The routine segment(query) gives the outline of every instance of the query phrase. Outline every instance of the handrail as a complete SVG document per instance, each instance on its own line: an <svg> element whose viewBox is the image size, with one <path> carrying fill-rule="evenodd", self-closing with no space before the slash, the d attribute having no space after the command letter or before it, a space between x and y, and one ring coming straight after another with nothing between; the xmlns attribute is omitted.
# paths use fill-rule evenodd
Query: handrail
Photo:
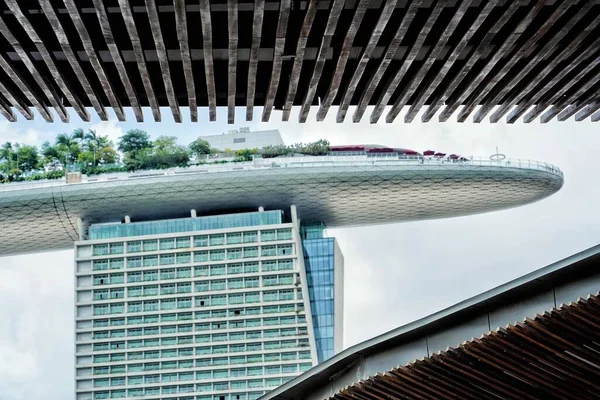
<svg viewBox="0 0 600 400"><path fill-rule="evenodd" d="M440 158L419 156L381 157L371 157L364 155L358 156L326 156L288 157L261 159L245 162L225 164L205 164L194 166L164 170L150 170L131 172L109 173L101 175L95 175L85 178L80 182L67 184L72 185L90 184L101 182L152 178L160 176L166 176L246 171L262 169L300 168L308 168L342 166L388 166L392 165L427 166L470 167L474 166L489 167L515 168L550 172L563 177L563 172L556 166L548 163L523 159L512 159L496 160L482 159L452 160L448 158ZM58 180L46 180L42 181L9 183L0 185L0 192L16 190L53 187L67 185L65 178Z"/></svg>

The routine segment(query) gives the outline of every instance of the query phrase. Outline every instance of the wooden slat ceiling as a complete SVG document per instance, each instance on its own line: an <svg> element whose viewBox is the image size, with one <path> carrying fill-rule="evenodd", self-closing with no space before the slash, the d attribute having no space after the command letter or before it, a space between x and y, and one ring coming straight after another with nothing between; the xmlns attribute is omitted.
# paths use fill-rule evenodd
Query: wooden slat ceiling
<svg viewBox="0 0 600 400"><path fill-rule="evenodd" d="M523 122L560 120L600 120L600 0L134 0L0 0L0 114L11 121L34 118L33 108L49 123L57 119L68 123L72 109L85 122L95 113L101 120L126 118L124 108L131 108L138 123L144 120L143 108L150 108L154 121L162 120L160 107L168 107L174 121L207 119L215 122L218 107L227 107L227 123L235 123L235 107L246 107L246 120L253 120L255 107L262 107L260 119L267 122L274 116L288 122L297 106L298 121L324 120L330 112L337 122L367 120L372 123L421 120L425 121Z"/></svg>
<svg viewBox="0 0 600 400"><path fill-rule="evenodd" d="M479 339L475 338L458 346L359 382L342 390L331 398L339 400L418 399L600 399L600 298L594 294L587 298L513 325L493 331Z"/></svg>

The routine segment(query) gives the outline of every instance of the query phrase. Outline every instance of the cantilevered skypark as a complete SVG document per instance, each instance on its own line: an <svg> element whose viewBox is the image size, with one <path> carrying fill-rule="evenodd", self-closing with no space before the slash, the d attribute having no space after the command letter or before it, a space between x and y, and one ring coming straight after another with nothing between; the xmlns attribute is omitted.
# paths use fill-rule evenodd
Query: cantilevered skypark
<svg viewBox="0 0 600 400"><path fill-rule="evenodd" d="M192 209L198 216L264 209L288 209L292 204L297 206L299 218L303 221L319 221L330 227L356 226L461 216L509 208L537 201L555 193L563 186L563 174L558 168L549 164L526 160L473 160L432 156L383 154L387 157L353 156L292 157L255 160L247 163L211 164L166 171L144 171L90 176L75 184L57 181L0 185L0 255L73 248L73 241L87 238L87 227L93 223L120 222L127 216L128 220L137 221L189 217Z"/></svg>
<svg viewBox="0 0 600 400"><path fill-rule="evenodd" d="M282 119L289 120L292 109L298 108L299 121L320 120L335 112L336 122L364 120L393 122L401 118L411 123L420 111L422 121L466 120L499 122L567 120L600 120L600 82L600 3L596 0L384 0L280 1L138 0L0 0L0 112L9 120L32 119L34 109L46 120L68 122L73 112L87 122L93 112L106 121L109 107L120 121L125 119L125 109L132 109L137 121L145 119L141 108L150 107L154 121L165 119L183 120L182 107L188 108L192 121L217 118L216 107L228 107L228 123L235 123L235 107L246 107L246 120L269 121L274 110L282 110ZM171 116L162 115L159 107L169 107ZM259 116L254 115L256 105L260 107Z"/></svg>

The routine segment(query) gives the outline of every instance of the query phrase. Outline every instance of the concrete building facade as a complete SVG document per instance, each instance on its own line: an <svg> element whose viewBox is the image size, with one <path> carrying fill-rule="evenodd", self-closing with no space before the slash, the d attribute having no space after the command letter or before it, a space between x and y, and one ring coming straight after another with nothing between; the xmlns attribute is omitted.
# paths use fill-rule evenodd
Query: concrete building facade
<svg viewBox="0 0 600 400"><path fill-rule="evenodd" d="M168 220L90 225L88 239L75 243L76 319L76 400L85 400L142 397L149 400L167 399L190 400L253 400L332 356L342 348L343 257L334 239L323 237L323 224L300 224L296 210L294 206L286 213L280 210L197 217Z"/></svg>

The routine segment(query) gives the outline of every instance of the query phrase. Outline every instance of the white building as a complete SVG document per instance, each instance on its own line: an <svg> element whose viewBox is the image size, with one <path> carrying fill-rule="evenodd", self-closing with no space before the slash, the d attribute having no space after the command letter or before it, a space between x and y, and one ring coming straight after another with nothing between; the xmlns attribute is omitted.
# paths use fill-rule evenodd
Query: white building
<svg viewBox="0 0 600 400"><path fill-rule="evenodd" d="M201 136L200 138L208 142L212 148L215 148L225 152L228 149L232 151L255 148L260 149L266 146L270 146L285 145L278 130L269 130L252 132L247 128L241 128L238 130L231 130L227 133L217 135Z"/></svg>
<svg viewBox="0 0 600 400"><path fill-rule="evenodd" d="M340 351L342 346L343 258L333 238L323 238L323 224L308 224L301 227L293 206L288 217L280 210L201 217L195 217L170 220L90 225L87 239L75 243L76 291L76 400L119 398L198 400L248 400L257 398Z"/></svg>

